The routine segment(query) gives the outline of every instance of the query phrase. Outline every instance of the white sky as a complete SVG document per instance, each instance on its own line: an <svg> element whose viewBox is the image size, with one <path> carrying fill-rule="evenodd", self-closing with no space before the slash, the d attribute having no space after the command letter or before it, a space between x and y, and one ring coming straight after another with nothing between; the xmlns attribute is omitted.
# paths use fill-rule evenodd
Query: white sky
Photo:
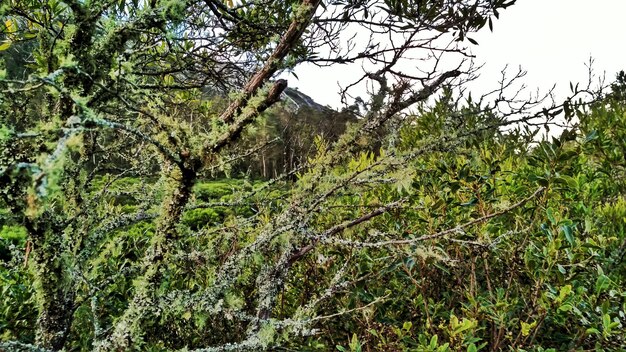
<svg viewBox="0 0 626 352"><path fill-rule="evenodd" d="M528 73L523 82L534 92L537 88L546 92L553 84L557 84L557 98L565 97L569 92L569 82L581 82L581 87L587 80L587 70L585 66L591 55L595 61L593 66L596 73L602 75L605 71L607 81L612 81L619 70L626 70L626 0L518 0L515 5L501 12L500 19L494 22L494 33L490 32L488 28L471 36L479 42L479 46L472 46L472 52L477 56L476 63L486 63L481 72L481 78L472 86L475 93L495 87L503 67L508 63L512 73L521 65ZM358 77L359 71L358 67L349 68L345 66L321 68L310 66L302 66L296 69L299 80L292 76L288 77L290 86L295 87L313 98L319 103L336 107L340 106L337 82L349 83L350 78Z"/></svg>

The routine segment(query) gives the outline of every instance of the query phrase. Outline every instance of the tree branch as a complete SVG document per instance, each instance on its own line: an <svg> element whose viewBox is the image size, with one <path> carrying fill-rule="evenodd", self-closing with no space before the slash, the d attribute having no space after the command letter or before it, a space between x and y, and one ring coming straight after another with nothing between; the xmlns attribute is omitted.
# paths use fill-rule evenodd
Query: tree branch
<svg viewBox="0 0 626 352"><path fill-rule="evenodd" d="M284 34L279 43L262 68L253 75L243 89L241 97L233 101L223 113L220 117L221 120L228 123L232 122L239 113L246 105L248 101L256 92L278 69L282 61L293 48L304 32L322 0L303 0L301 5L307 9L304 15L295 15L286 33Z"/></svg>

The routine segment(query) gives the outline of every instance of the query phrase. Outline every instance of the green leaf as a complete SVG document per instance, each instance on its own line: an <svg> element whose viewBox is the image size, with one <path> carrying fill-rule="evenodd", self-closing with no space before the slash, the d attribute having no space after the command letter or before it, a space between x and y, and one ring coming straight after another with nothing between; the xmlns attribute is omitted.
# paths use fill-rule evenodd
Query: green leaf
<svg viewBox="0 0 626 352"><path fill-rule="evenodd" d="M576 240L575 240L571 226L567 225L564 225L561 227L566 239L570 245L570 246L574 247L576 244Z"/></svg>
<svg viewBox="0 0 626 352"><path fill-rule="evenodd" d="M471 343L467 348L467 352L477 352L478 350L475 344L473 343Z"/></svg>
<svg viewBox="0 0 626 352"><path fill-rule="evenodd" d="M8 49L11 46L12 42L7 40L3 41L5 42L0 43L0 51L4 51Z"/></svg>
<svg viewBox="0 0 626 352"><path fill-rule="evenodd" d="M587 134L587 135L585 139L585 142L589 142L598 138L598 134L597 130L594 130Z"/></svg>
<svg viewBox="0 0 626 352"><path fill-rule="evenodd" d="M23 36L24 39L31 39L37 37L38 33L36 32L27 32L29 33L25 33Z"/></svg>
<svg viewBox="0 0 626 352"><path fill-rule="evenodd" d="M529 336L531 329L533 329L537 324L536 320L531 323L527 323L522 321L521 324L521 332L523 336Z"/></svg>
<svg viewBox="0 0 626 352"><path fill-rule="evenodd" d="M412 322L404 322L403 326L403 330L409 331L412 327Z"/></svg>
<svg viewBox="0 0 626 352"><path fill-rule="evenodd" d="M478 199L475 197L474 197L467 202L461 203L460 206L470 206L474 205L478 203Z"/></svg>
<svg viewBox="0 0 626 352"><path fill-rule="evenodd" d="M610 330L610 326L611 322L610 315L608 314L604 314L602 318L603 326L604 330Z"/></svg>
<svg viewBox="0 0 626 352"><path fill-rule="evenodd" d="M353 333L352 338L349 344L350 350L354 352L361 352L361 344L356 333Z"/></svg>
<svg viewBox="0 0 626 352"><path fill-rule="evenodd" d="M435 336L432 336L429 347L432 349L436 348L438 345L438 335L433 335Z"/></svg>
<svg viewBox="0 0 626 352"><path fill-rule="evenodd" d="M11 19L7 19L5 22L5 27L7 31L7 33L11 34L16 32L17 30L18 29L15 21Z"/></svg>
<svg viewBox="0 0 626 352"><path fill-rule="evenodd" d="M554 226L557 222L554 215L554 210L551 208L547 208L546 210L546 214L549 221L550 221Z"/></svg>
<svg viewBox="0 0 626 352"><path fill-rule="evenodd" d="M604 274L600 274L597 279L595 286L597 295L598 294L605 290L610 286L610 282L609 278L605 275Z"/></svg>

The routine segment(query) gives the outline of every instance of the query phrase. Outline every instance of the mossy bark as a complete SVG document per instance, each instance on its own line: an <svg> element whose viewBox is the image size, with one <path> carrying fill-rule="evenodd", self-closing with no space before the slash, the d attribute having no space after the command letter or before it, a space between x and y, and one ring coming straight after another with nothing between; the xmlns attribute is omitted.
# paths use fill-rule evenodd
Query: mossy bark
<svg viewBox="0 0 626 352"><path fill-rule="evenodd" d="M179 233L177 227L184 209L192 192L196 177L195 171L171 164L167 162L163 171L166 184L165 188L166 194L162 202L160 217L157 221L157 229L151 242L150 247L143 259L142 264L143 275L135 281L135 292L132 300L122 316L117 319L114 325L112 334L106 340L96 343L95 351L122 351L130 349L142 340L143 330L143 323L154 314L157 306L155 299L158 288L162 281L162 270L167 261L167 257L179 237Z"/></svg>
<svg viewBox="0 0 626 352"><path fill-rule="evenodd" d="M72 279L66 270L61 248L63 247L61 231L54 226L49 225L54 221L47 216L43 216L38 223L26 222L33 248L32 263L34 271L36 299L39 310L36 332L36 345L53 350L59 350L63 348L72 323L75 299L74 285L72 283Z"/></svg>

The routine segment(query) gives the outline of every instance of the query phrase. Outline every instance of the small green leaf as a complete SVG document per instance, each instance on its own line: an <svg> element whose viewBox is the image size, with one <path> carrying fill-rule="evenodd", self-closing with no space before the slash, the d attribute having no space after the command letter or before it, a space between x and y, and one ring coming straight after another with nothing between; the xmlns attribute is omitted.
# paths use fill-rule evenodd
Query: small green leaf
<svg viewBox="0 0 626 352"><path fill-rule="evenodd" d="M409 331L412 327L412 322L404 322L403 326L403 330Z"/></svg>
<svg viewBox="0 0 626 352"><path fill-rule="evenodd" d="M528 336L530 333L531 329L533 329L537 324L536 320L531 323L527 323L522 321L521 324L521 332L523 336Z"/></svg>
<svg viewBox="0 0 626 352"><path fill-rule="evenodd" d="M475 197L466 202L462 203L461 202L460 206L470 206L474 205L478 203L478 199Z"/></svg>
<svg viewBox="0 0 626 352"><path fill-rule="evenodd" d="M571 226L567 225L564 225L561 227L565 236L565 237L569 244L573 247L576 245L576 240L575 240Z"/></svg>
<svg viewBox="0 0 626 352"><path fill-rule="evenodd" d="M611 321L609 314L604 314L603 317L603 326L607 327L607 325L608 327Z"/></svg>
<svg viewBox="0 0 626 352"><path fill-rule="evenodd" d="M595 285L596 289L596 293L600 293L605 290L610 286L610 282L609 278L605 275L604 274L600 274L597 279Z"/></svg>
<svg viewBox="0 0 626 352"><path fill-rule="evenodd" d="M353 333L352 339L351 340L349 344L350 350L354 352L361 352L361 344L358 337L356 333Z"/></svg>
<svg viewBox="0 0 626 352"><path fill-rule="evenodd" d="M38 33L36 32L27 32L29 33L24 33L23 38L26 39L31 39L37 37Z"/></svg>
<svg viewBox="0 0 626 352"><path fill-rule="evenodd" d="M433 335L435 336L432 336L429 347L432 349L436 348L438 345L438 335Z"/></svg>
<svg viewBox="0 0 626 352"><path fill-rule="evenodd" d="M15 21L11 19L7 19L5 22L5 27L7 31L7 33L12 34L10 33L15 33L17 30L18 29Z"/></svg>
<svg viewBox="0 0 626 352"><path fill-rule="evenodd" d="M557 222L554 215L554 210L551 208L547 208L546 210L546 214L548 219L553 225L557 223Z"/></svg>
<svg viewBox="0 0 626 352"><path fill-rule="evenodd" d="M7 40L6 40L1 43L0 44L0 51L4 51L8 49L11 46L12 42Z"/></svg>
<svg viewBox="0 0 626 352"><path fill-rule="evenodd" d="M585 142L589 142L598 138L598 134L597 130L594 130L587 134L587 135L585 139Z"/></svg>

